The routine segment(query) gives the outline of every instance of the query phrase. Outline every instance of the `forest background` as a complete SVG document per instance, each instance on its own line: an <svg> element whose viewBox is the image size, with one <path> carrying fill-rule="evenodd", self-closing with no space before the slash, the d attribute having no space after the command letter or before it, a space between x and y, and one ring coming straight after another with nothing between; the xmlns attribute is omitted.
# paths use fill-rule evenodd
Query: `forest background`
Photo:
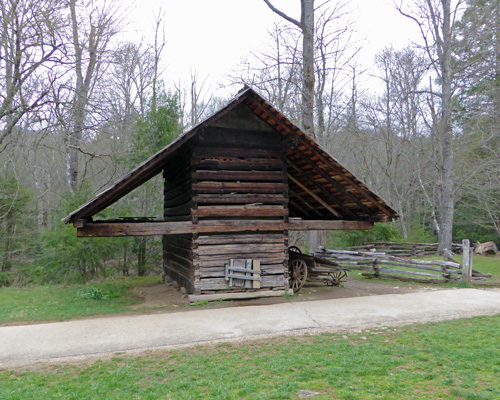
<svg viewBox="0 0 500 400"><path fill-rule="evenodd" d="M0 5L0 286L82 281L97 276L134 273L142 275L159 271L161 264L161 239L153 237L97 239L77 239L74 228L61 223L61 219L191 127L223 106L231 95L223 96L193 69L187 82L168 76L169 53L165 52L164 15L159 9L152 21L153 41L125 41L122 34L129 18L118 0L4 0ZM500 227L500 0L413 0L396 7L420 33L420 37L403 49L385 48L375 56L375 68L366 69L358 59L362 43L352 38L357 24L351 20L347 0L317 1L314 12L314 136L321 146L397 210L401 218L393 224L377 224L372 232L329 233L328 246L356 245L365 240L439 241L443 250L450 240L499 241ZM279 110L301 127L303 75L302 29L284 18L270 28L266 42L246 57L220 84L234 95L245 83L255 88ZM162 182L158 177L141 186L100 215L104 217L162 217ZM366 88L367 75L377 91Z"/></svg>

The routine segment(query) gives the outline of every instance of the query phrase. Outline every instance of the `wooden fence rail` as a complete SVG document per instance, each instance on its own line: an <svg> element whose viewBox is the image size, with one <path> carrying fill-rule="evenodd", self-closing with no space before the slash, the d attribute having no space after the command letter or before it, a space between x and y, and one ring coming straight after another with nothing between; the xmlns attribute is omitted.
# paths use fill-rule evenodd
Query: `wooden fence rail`
<svg viewBox="0 0 500 400"><path fill-rule="evenodd" d="M371 251L383 252L391 255L403 257L431 255L437 254L438 243L411 243L389 242L365 242L363 245L350 247L347 249L354 251L366 252ZM455 254L462 254L462 244L452 244L452 252Z"/></svg>
<svg viewBox="0 0 500 400"><path fill-rule="evenodd" d="M330 261L332 261L349 270L361 270L364 277L387 278L394 278L402 280L408 280L427 283L454 282L458 281L461 277L462 273L462 268L461 264L450 261L443 261L437 260L429 261L417 260L384 254L379 252L367 252L351 250L336 250L322 249L314 253L314 256Z"/></svg>

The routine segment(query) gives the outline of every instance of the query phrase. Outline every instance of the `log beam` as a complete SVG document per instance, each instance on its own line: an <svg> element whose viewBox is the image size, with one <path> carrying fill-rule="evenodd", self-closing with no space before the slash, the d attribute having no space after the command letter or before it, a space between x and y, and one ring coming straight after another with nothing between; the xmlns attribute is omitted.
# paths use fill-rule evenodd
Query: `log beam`
<svg viewBox="0 0 500 400"><path fill-rule="evenodd" d="M296 220L290 219L288 226L288 230L295 231L323 230L368 230L374 228L374 223L369 221L360 221L338 220Z"/></svg>
<svg viewBox="0 0 500 400"><path fill-rule="evenodd" d="M191 221L147 222L136 223L130 222L110 222L88 223L84 226L77 229L77 237L113 237L136 236L146 236L195 233L213 233L254 231L255 232L293 230L293 231L322 230L365 230L373 228L373 222L366 221L326 220L298 220L292 219L287 223L276 220L253 220L249 221L237 220L201 221L194 225Z"/></svg>

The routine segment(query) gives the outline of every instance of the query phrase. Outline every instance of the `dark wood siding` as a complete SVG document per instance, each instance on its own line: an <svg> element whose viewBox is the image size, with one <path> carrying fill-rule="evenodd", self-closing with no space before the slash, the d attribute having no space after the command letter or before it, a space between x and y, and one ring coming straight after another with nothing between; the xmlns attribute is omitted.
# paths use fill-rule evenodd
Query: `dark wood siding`
<svg viewBox="0 0 500 400"><path fill-rule="evenodd" d="M179 221L191 219L192 194L192 189L190 159L190 153L188 153L176 158L166 166L163 173L164 181L164 221ZM193 234L186 234L184 235L164 235L162 240L163 244L163 269L165 274L183 286L190 292L194 292L194 281L193 258L192 248L193 248Z"/></svg>
<svg viewBox="0 0 500 400"><path fill-rule="evenodd" d="M194 147L191 160L193 196L192 218L194 223L203 220L251 220L255 221L270 220L288 220L288 212L286 163L281 148L280 135L273 131L259 129L258 123L252 124L246 121L247 125L244 129L227 126L208 127L201 133L198 145ZM209 293L214 291L245 290L240 287L229 287L229 283L224 279L225 265L232 259L259 259L261 268L261 289L287 289L288 235L285 231L251 233L243 231L229 234L195 235L193 253L195 293Z"/></svg>

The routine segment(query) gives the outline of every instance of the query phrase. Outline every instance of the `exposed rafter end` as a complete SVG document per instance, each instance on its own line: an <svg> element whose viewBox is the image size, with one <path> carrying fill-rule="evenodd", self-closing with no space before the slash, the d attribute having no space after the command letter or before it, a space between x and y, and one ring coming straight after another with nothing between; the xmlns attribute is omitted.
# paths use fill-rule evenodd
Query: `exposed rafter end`
<svg viewBox="0 0 500 400"><path fill-rule="evenodd" d="M78 219L73 221L73 226L78 229L80 228L84 228L88 223L92 222L92 218L88 218L90 219Z"/></svg>

